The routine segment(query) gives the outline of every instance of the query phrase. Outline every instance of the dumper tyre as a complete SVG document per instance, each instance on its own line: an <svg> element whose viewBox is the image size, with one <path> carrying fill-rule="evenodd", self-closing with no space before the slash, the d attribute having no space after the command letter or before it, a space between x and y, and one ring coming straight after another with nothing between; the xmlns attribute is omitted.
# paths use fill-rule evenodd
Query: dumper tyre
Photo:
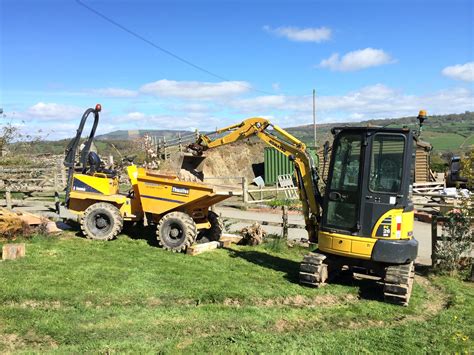
<svg viewBox="0 0 474 355"><path fill-rule="evenodd" d="M185 213L181 212L170 212L162 217L158 223L156 232L158 243L163 249L175 252L182 252L184 251L195 242L197 234L197 227L192 217Z"/></svg>
<svg viewBox="0 0 474 355"><path fill-rule="evenodd" d="M223 222L223 221L218 214L212 211L209 211L208 215L208 219L211 225L211 228L207 230L206 237L211 241L219 241L222 235L225 231L225 226Z"/></svg>
<svg viewBox="0 0 474 355"><path fill-rule="evenodd" d="M121 231L123 227L123 218L118 208L110 203L102 202L95 203L88 207L81 218L81 228L83 233L88 239L101 240L105 241L114 239Z"/></svg>

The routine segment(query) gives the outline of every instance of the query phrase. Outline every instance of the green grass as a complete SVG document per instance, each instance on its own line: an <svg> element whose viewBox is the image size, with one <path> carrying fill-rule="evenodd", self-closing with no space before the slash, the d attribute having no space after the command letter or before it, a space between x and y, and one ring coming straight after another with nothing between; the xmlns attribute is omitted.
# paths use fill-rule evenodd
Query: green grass
<svg viewBox="0 0 474 355"><path fill-rule="evenodd" d="M23 260L0 262L0 352L12 351L89 352L198 352L229 353L260 352L272 353L321 352L467 352L473 349L473 285L450 278L421 279L415 286L410 306L405 308L383 303L380 299L379 286L372 282L354 280L346 275L333 284L320 289L301 287L297 282L298 264L306 250L298 248L274 248L270 245L215 250L195 257L165 252L146 241L123 236L112 242L87 241L70 233L68 237L36 237L27 242L27 255Z"/></svg>
<svg viewBox="0 0 474 355"><path fill-rule="evenodd" d="M434 150L439 151L455 151L459 150L461 146L466 139L466 137L459 134L453 133L448 133L428 132L424 132L422 138L432 144Z"/></svg>

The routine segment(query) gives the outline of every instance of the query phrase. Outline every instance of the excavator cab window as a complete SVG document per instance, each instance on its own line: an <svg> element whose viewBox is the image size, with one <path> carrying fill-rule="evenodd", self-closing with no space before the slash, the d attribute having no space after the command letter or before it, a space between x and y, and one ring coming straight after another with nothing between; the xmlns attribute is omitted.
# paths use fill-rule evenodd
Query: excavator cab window
<svg viewBox="0 0 474 355"><path fill-rule="evenodd" d="M396 135L376 134L373 139L371 155L369 189L372 192L387 193L398 193L401 187L404 155L405 139L404 135Z"/></svg>
<svg viewBox="0 0 474 355"><path fill-rule="evenodd" d="M332 175L330 180L325 218L324 224L339 229L352 230L356 228L358 219L359 189L360 170L362 139L362 135L358 133L340 134L335 141L333 148L334 150L333 156Z"/></svg>

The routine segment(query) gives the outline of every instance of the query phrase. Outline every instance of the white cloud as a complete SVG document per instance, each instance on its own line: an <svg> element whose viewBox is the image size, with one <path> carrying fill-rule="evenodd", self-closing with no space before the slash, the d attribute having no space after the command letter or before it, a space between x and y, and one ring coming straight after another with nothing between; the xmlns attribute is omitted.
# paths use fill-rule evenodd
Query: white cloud
<svg viewBox="0 0 474 355"><path fill-rule="evenodd" d="M134 101L134 105L127 111L121 111L116 107L114 112L103 112L99 129L102 133L120 129L140 129L145 122L147 126L159 129L190 129L211 130L241 121L247 117L255 116L270 117L275 124L285 127L307 124L312 121L312 95L294 95L274 94L276 95L246 96L236 96L203 101L193 98L166 98L159 100ZM426 109L429 115L474 111L474 89L465 87L451 88L423 95L414 95L379 83L336 95L318 95L316 99L317 119L318 123L359 121L368 119L413 116L421 109ZM72 137L85 107L70 106L56 103L39 102L24 110L8 113L9 117L22 119L25 123L25 129L32 131L33 127L41 127L46 132L52 131L50 138Z"/></svg>
<svg viewBox="0 0 474 355"><path fill-rule="evenodd" d="M309 28L285 27L272 28L269 26L264 26L263 29L267 32L275 34L281 37L284 37L292 41L303 42L315 42L317 43L329 40L332 34L332 30L326 27L313 28Z"/></svg>
<svg viewBox="0 0 474 355"><path fill-rule="evenodd" d="M470 82L474 81L474 62L467 62L469 63L455 65L446 67L442 70L442 74L452 79L466 81Z"/></svg>
<svg viewBox="0 0 474 355"><path fill-rule="evenodd" d="M420 109L427 109L429 114L437 114L456 113L474 110L474 91L464 88L444 90L421 96L406 94L400 91L381 84L377 84L352 91L342 95L328 96L318 96L316 100L318 122L349 121L358 121L362 119L389 118L416 115ZM234 109L236 114L245 115L273 115L277 120L281 120L284 116L289 116L288 120L276 122L281 125L291 126L309 123L311 119L312 107L312 95L298 96L272 95L274 96L261 96L245 99L234 100L229 103Z"/></svg>
<svg viewBox="0 0 474 355"><path fill-rule="evenodd" d="M185 99L213 99L238 95L246 92L250 90L252 86L248 83L243 81L225 81L216 83L192 81L176 81L163 79L161 80L146 84L140 88L140 92L159 97L173 97Z"/></svg>
<svg viewBox="0 0 474 355"><path fill-rule="evenodd" d="M221 126L222 120L211 115L194 113L186 115L182 115L170 113L158 114L148 114L140 112L134 112L121 116L115 117L114 120L120 127L123 122L127 125L127 129L138 129L144 121L151 127L156 127L156 129L172 129L194 130L195 128L204 129L215 129L216 126ZM124 128L120 128L117 125L117 129L125 129Z"/></svg>
<svg viewBox="0 0 474 355"><path fill-rule="evenodd" d="M95 95L106 97L110 97L125 98L135 97L139 94L138 93L137 91L120 88L101 88L99 89L95 89L87 90L87 92L92 94Z"/></svg>
<svg viewBox="0 0 474 355"><path fill-rule="evenodd" d="M21 113L21 116L27 116L34 119L59 120L79 119L83 113L84 109L76 106L72 106L59 104L55 103L46 103L40 102L27 109L25 113Z"/></svg>
<svg viewBox="0 0 474 355"><path fill-rule="evenodd" d="M334 71L354 71L396 62L391 56L381 49L366 48L360 50L352 51L347 53L341 57L337 52L328 58L321 61L319 66L323 68L328 68Z"/></svg>

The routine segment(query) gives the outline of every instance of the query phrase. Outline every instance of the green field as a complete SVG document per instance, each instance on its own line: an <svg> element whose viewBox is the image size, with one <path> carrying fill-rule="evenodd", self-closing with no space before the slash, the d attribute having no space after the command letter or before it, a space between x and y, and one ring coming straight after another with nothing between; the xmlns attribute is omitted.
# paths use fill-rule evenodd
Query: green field
<svg viewBox="0 0 474 355"><path fill-rule="evenodd" d="M434 150L439 151L458 151L466 139L464 136L454 133L425 132L424 133L422 138L432 144Z"/></svg>
<svg viewBox="0 0 474 355"><path fill-rule="evenodd" d="M256 247L235 247L217 250L193 257L163 251L148 241L121 236L113 242L88 241L69 233L62 237L36 237L27 242L27 256L22 260L0 262L0 352L130 352L295 353L352 352L420 353L433 352L467 353L473 351L474 327L474 286L454 278L418 276L410 306L405 308L380 302L380 286L372 282L354 280L348 275L344 275L332 284L320 289L301 287L297 282L298 262L306 251L297 247L276 252L267 245Z"/></svg>

